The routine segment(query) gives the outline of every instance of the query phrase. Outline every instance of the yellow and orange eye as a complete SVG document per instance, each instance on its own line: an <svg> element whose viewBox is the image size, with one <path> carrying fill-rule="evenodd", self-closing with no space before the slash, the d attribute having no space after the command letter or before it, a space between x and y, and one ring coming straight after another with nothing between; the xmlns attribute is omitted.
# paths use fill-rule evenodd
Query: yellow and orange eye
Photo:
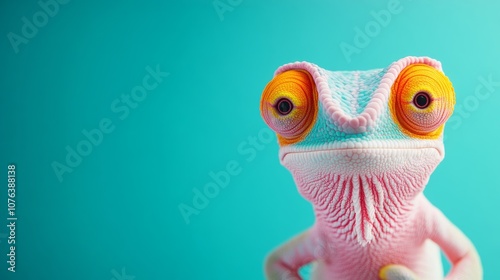
<svg viewBox="0 0 500 280"><path fill-rule="evenodd" d="M441 135L445 122L451 115L453 111L455 103L455 94L451 82L442 72L431 66L426 64L413 64L403 69L393 84L389 103L392 116L402 131L407 135L418 138L431 139L436 139Z"/></svg>
<svg viewBox="0 0 500 280"><path fill-rule="evenodd" d="M263 92L261 100L260 108L262 116L267 125L277 133L279 142L282 145L293 144L304 139L313 126L318 110L318 97L313 79L308 72L300 70L289 70L274 77L267 85Z"/></svg>

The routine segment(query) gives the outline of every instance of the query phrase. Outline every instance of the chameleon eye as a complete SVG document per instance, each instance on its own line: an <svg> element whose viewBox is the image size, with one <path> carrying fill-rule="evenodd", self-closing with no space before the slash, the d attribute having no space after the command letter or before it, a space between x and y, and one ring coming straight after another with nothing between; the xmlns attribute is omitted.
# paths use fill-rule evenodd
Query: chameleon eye
<svg viewBox="0 0 500 280"><path fill-rule="evenodd" d="M277 103L275 107L277 111L280 115L287 115L291 112L293 108L293 104L292 103L289 99L285 98L281 98Z"/></svg>
<svg viewBox="0 0 500 280"><path fill-rule="evenodd" d="M413 64L403 69L393 84L391 95L389 102L390 110L393 118L403 132L411 137L436 139L441 134L444 124L452 113L455 103L455 94L451 83L447 77L440 71L430 65L422 64Z"/></svg>
<svg viewBox="0 0 500 280"><path fill-rule="evenodd" d="M424 109L428 107L430 105L431 101L429 94L428 94L425 92L418 92L414 97L413 99L413 103L416 107L420 109Z"/></svg>
<svg viewBox="0 0 500 280"><path fill-rule="evenodd" d="M262 116L267 125L277 133L279 142L282 145L293 144L303 139L311 129L315 121L318 109L317 93L313 79L309 73L301 70L290 70L279 74L272 79L267 85L263 92L261 100L260 108Z"/></svg>

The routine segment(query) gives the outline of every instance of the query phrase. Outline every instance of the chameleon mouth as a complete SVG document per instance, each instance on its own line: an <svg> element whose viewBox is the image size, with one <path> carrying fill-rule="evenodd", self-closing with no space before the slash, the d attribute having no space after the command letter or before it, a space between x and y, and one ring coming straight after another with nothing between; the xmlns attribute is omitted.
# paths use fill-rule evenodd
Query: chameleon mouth
<svg viewBox="0 0 500 280"><path fill-rule="evenodd" d="M411 151L434 149L438 153L440 158L444 158L444 147L442 142L437 140L431 140L419 143L404 141L396 141L385 142L383 141L374 141L373 143L355 142L330 143L321 145L305 147L299 146L287 146L280 148L279 156L282 164L288 156L294 154L300 154L304 155L309 154L316 154L319 156L322 154L327 154L336 153L347 157L351 157L356 159L371 155L376 152L399 153L403 153Z"/></svg>

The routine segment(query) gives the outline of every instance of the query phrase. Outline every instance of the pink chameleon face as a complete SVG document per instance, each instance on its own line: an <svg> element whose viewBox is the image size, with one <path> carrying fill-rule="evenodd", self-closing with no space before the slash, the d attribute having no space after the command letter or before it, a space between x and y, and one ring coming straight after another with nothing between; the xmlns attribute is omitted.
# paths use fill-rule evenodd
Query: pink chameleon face
<svg viewBox="0 0 500 280"><path fill-rule="evenodd" d="M442 279L443 272L440 260L439 247L448 255L453 267L446 280L458 279L477 280L482 279L482 269L478 255L470 241L436 208L426 199L422 192L433 171L444 157L443 134L445 123L453 111L455 96L451 83L443 73L439 62L425 57L406 57L385 68L367 71L328 71L308 62L291 63L279 68L263 92L260 109L265 122L276 132L280 148L280 161L292 174L299 191L313 205L316 218L313 226L273 252L266 261L266 274L269 279L300 279L298 272L301 266L314 262L313 279L347 279L358 280L383 279L387 280Z"/></svg>
<svg viewBox="0 0 500 280"><path fill-rule="evenodd" d="M439 63L428 59L415 63L410 60L402 61L389 69L349 72L329 72L309 63L296 63L282 66L264 91L261 108L266 123L277 132L280 143L280 157L282 164L290 170L301 194L314 205L318 219L324 219L340 231L350 235L363 245L393 229L391 214L383 211L384 206L397 211L422 191L433 171L443 158L442 130L445 122L452 112L455 101L453 89L449 80L442 72Z"/></svg>

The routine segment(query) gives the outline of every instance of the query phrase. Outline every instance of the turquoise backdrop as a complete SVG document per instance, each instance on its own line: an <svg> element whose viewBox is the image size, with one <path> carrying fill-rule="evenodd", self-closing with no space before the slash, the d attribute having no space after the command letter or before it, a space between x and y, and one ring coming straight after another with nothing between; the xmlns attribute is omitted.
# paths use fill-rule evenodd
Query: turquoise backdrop
<svg viewBox="0 0 500 280"><path fill-rule="evenodd" d="M441 61L456 90L457 110L446 129L446 158L432 176L425 193L445 214L473 240L482 258L486 279L498 279L500 272L498 263L500 222L498 217L500 137L498 110L500 102L500 1L468 1L394 0L372 1L273 1L239 0L175 1L3 1L0 5L0 63L1 67L0 90L0 170L2 181L0 188L0 279L145 280L238 279L247 280L263 279L263 259L270 249L313 224L313 213L309 204L297 192L290 174L279 164L277 143L259 116L260 93L279 65L304 59L332 70L360 70L386 67L392 62L407 55L430 56ZM16 164L16 273L8 272L7 185L8 164Z"/></svg>

